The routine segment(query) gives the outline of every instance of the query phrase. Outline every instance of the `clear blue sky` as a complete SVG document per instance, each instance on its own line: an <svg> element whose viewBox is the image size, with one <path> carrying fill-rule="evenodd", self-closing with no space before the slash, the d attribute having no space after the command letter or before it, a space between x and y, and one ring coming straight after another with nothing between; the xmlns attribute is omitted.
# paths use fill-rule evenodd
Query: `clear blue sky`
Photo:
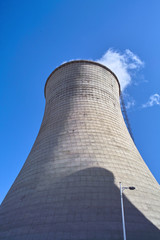
<svg viewBox="0 0 160 240"><path fill-rule="evenodd" d="M1 82L0 93L0 144L1 148L0 155L0 202L2 200L11 186L21 168L29 153L38 133L42 119L45 105L44 90L45 81L51 72L59 65L63 62L72 59L99 59L110 47L122 53L127 49L131 51L139 57L144 62L144 66L139 73L132 75L133 78L132 83L126 90L125 94L135 101L134 107L129 108L128 113L136 145L147 165L160 184L160 105L156 102L152 103L146 107L140 107L148 101L151 95L160 94L160 0L151 1L141 0L127 1L129 0L62 0L56 1L52 0L40 1L42 0L14 1L8 0L4 1L0 0L0 31L1 35L0 40L0 78Z"/></svg>

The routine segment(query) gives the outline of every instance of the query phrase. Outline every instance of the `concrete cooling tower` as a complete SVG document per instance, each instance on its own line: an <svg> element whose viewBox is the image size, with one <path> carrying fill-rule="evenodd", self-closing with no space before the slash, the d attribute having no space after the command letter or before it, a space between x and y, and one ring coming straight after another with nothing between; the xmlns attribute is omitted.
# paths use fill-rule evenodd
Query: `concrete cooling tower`
<svg viewBox="0 0 160 240"><path fill-rule="evenodd" d="M127 240L160 240L160 187L154 178L141 157L126 127L122 114L119 101L120 87L118 80L114 73L106 67L96 62L79 60L66 63L55 69L47 80L45 87L46 106L43 120L38 135L30 153L20 172L1 205L0 212L0 240L123 240L123 234L119 182L122 182L123 186L133 186L136 188L133 192L126 189L123 193Z"/></svg>

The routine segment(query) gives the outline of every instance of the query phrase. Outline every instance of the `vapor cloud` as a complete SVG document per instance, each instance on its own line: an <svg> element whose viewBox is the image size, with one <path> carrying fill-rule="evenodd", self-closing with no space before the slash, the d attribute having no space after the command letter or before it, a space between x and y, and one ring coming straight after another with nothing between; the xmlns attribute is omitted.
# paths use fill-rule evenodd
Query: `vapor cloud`
<svg viewBox="0 0 160 240"><path fill-rule="evenodd" d="M131 107L135 106L135 100L130 100L132 101L128 101L126 104L126 109L130 109Z"/></svg>
<svg viewBox="0 0 160 240"><path fill-rule="evenodd" d="M155 105L159 105L160 107L160 95L156 93L152 95L149 97L149 98L148 102L142 105L142 108L151 107Z"/></svg>
<svg viewBox="0 0 160 240"><path fill-rule="evenodd" d="M136 55L128 49L125 50L124 53L121 53L112 49L108 49L106 53L99 59L95 60L98 62L104 65L112 70L117 76L119 80L121 87L122 92L132 81L132 76L135 72L136 70L141 68L144 64L137 55Z"/></svg>

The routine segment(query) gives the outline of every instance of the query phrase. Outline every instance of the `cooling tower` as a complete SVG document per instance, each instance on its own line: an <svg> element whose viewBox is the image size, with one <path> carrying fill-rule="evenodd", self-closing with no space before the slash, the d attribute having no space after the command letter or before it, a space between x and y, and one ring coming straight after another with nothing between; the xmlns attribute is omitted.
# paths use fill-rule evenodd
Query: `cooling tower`
<svg viewBox="0 0 160 240"><path fill-rule="evenodd" d="M96 62L80 60L66 63L55 69L47 80L45 88L46 105L43 120L38 135L30 153L23 167L1 205L0 214L0 240L119 240L123 239L119 182L122 182L123 186L133 186L137 188L133 191L124 190L124 205L127 240L160 240L160 190L159 186L141 157L126 127L121 111L119 98L120 88L118 80L114 73L104 66Z"/></svg>

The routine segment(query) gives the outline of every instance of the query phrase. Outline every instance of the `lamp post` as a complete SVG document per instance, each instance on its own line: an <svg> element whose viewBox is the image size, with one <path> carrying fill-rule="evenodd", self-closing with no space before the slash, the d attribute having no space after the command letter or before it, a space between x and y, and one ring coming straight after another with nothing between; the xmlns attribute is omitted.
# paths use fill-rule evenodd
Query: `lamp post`
<svg viewBox="0 0 160 240"><path fill-rule="evenodd" d="M132 186L128 187L122 187L122 183L120 182L119 181L120 187L120 192L121 204L122 218L123 233L123 239L126 240L126 235L125 222L124 213L123 198L123 192L125 189L134 190L135 190L135 187Z"/></svg>

